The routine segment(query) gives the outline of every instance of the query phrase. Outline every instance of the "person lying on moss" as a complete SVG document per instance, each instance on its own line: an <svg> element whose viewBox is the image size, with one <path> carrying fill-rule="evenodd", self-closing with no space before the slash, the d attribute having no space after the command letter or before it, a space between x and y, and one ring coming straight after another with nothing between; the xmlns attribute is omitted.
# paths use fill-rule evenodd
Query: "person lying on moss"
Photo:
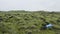
<svg viewBox="0 0 60 34"><path fill-rule="evenodd" d="M54 24L48 23L44 24L42 24L42 28L40 29L44 30L48 29L52 29L53 25Z"/></svg>

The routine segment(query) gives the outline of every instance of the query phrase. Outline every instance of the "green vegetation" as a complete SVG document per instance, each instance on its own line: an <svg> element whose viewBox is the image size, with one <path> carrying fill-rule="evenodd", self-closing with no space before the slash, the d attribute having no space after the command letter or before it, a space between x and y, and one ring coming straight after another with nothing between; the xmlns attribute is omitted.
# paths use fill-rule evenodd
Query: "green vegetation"
<svg viewBox="0 0 60 34"><path fill-rule="evenodd" d="M0 34L60 34L60 12L53 12L39 11L32 12L26 11L7 11L9 12L0 11ZM42 24L45 24L46 22L50 23L54 25L54 28L52 30L46 29L48 30L41 30Z"/></svg>

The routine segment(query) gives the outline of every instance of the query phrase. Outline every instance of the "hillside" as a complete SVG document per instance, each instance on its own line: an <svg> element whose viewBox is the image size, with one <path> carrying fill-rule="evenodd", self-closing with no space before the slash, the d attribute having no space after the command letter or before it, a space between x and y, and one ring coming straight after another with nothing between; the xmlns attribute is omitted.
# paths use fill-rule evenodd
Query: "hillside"
<svg viewBox="0 0 60 34"><path fill-rule="evenodd" d="M0 11L0 34L60 34L60 12L52 12L38 11L33 12L23 11L12 11L4 12ZM42 24L45 24L47 22L53 24L55 28L51 30L47 29L45 30L41 30Z"/></svg>

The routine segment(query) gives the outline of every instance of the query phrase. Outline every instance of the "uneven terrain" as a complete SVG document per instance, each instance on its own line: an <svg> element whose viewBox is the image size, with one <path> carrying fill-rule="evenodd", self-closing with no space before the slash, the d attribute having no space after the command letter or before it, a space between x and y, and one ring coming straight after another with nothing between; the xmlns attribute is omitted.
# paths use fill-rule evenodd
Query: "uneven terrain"
<svg viewBox="0 0 60 34"><path fill-rule="evenodd" d="M30 11L32 12L26 11L9 11L5 12L7 11L3 12L5 11L0 11L0 34L60 34L60 12L52 12L40 11L36 11L34 12ZM51 30L47 29L45 30L41 30L41 27L44 27L41 25L46 23L47 22L53 24L55 28L54 28Z"/></svg>

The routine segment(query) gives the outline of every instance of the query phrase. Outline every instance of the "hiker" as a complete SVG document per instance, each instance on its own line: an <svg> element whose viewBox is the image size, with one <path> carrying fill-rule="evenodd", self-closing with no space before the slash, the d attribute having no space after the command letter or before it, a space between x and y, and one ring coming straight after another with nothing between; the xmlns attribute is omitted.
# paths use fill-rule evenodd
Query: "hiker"
<svg viewBox="0 0 60 34"><path fill-rule="evenodd" d="M51 24L47 24L46 27L47 28L51 29L53 25Z"/></svg>
<svg viewBox="0 0 60 34"><path fill-rule="evenodd" d="M52 24L48 23L44 24L42 24L42 28L41 29L43 30L50 29L54 26Z"/></svg>

